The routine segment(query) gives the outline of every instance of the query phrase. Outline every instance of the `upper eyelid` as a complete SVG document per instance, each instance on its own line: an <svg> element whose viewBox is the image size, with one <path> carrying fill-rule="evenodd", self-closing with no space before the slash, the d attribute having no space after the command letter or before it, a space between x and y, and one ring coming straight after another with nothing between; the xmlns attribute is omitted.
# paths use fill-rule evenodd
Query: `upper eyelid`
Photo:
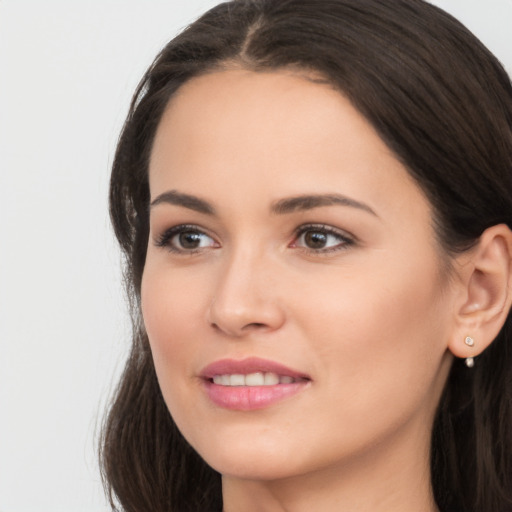
<svg viewBox="0 0 512 512"><path fill-rule="evenodd" d="M186 223L178 224L159 230L155 230L154 238L160 238L163 236L170 234L176 234L182 231L196 231L212 238L216 237L207 229L201 226L196 224Z"/></svg>
<svg viewBox="0 0 512 512"><path fill-rule="evenodd" d="M328 224L322 224L314 223L312 224L304 224L298 227L295 232L295 236L289 247L293 248L311 255L316 255L319 257L333 255L345 250L358 244L359 242L357 238L345 230L340 229ZM297 244L300 238L308 231L313 231L322 232L330 236L338 237L340 242L335 245L316 249Z"/></svg>
<svg viewBox="0 0 512 512"><path fill-rule="evenodd" d="M157 235L152 237L154 245L159 249L162 249L172 254L176 257L190 257L204 253L205 250L218 248L221 247L216 238L207 233L205 230L195 225L187 224L179 224L165 229ZM181 241L176 243L173 239L186 231L198 233L205 236L210 239L213 243L207 245L202 247L181 247Z"/></svg>
<svg viewBox="0 0 512 512"><path fill-rule="evenodd" d="M210 238L215 242L218 243L217 238L206 230L206 229L194 224L179 224L176 225L155 233L156 234L152 237L156 246L161 247L165 247L170 245L170 240L175 236L183 232L190 231L194 231L204 235ZM192 252L192 251L184 249L183 248L183 252ZM175 249L178 251L180 249Z"/></svg>
<svg viewBox="0 0 512 512"><path fill-rule="evenodd" d="M343 238L347 238L355 241L358 238L346 230L332 226L328 224L314 223L310 223L308 224L303 224L295 229L295 236L298 236L304 232L310 230L316 230L325 232L331 234L337 235Z"/></svg>

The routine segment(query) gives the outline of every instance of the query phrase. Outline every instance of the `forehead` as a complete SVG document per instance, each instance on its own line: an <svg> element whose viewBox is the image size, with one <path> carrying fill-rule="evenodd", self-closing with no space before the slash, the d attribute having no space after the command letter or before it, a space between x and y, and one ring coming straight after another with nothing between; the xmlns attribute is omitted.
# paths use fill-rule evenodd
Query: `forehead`
<svg viewBox="0 0 512 512"><path fill-rule="evenodd" d="M422 192L373 128L342 94L326 83L320 83L313 77L288 71L258 73L242 70L226 70L203 75L187 82L170 101L157 131L150 162L150 183L152 196L167 189L179 189L185 192L204 193L233 201L244 192L246 198L254 196L266 183L269 200L279 199L280 195L335 192L364 198L368 203L378 202L384 197L391 197L386 207L396 206L408 198L413 206L426 201Z"/></svg>
<svg viewBox="0 0 512 512"><path fill-rule="evenodd" d="M342 95L328 84L312 80L306 75L287 71L265 72L254 72L243 70L227 70L207 74L194 78L183 85L171 99L162 118L156 137L155 148L158 147L159 138L166 137L165 144L186 139L188 143L200 140L204 150L211 149L204 146L204 142L226 143L234 139L255 147L277 148L280 153L286 151L292 141L303 138L320 140L323 134L324 143L328 143L328 136L332 134L332 130L327 131L329 124L338 131L338 139L347 138L356 127L360 138L370 134L382 151L388 152L387 148L367 122ZM329 149L324 144L323 150Z"/></svg>

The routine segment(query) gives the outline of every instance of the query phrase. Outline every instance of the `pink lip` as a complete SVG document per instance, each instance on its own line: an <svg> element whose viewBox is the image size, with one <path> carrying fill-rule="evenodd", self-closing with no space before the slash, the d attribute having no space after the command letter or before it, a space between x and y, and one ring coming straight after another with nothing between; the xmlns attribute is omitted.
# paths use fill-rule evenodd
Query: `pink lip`
<svg viewBox="0 0 512 512"><path fill-rule="evenodd" d="M309 376L301 372L289 368L273 361L252 357L241 360L227 359L220 360L208 365L201 371L200 376L205 379L212 379L215 375L230 374L246 374L258 372L270 372L275 373L281 376L288 376L299 379L301 378L310 380Z"/></svg>
<svg viewBox="0 0 512 512"><path fill-rule="evenodd" d="M275 362L258 358L249 358L242 360L226 359L217 361L205 367L200 374L204 384L204 388L210 400L217 406L231 410L248 411L268 407L286 398L296 394L308 386L311 380L309 376ZM283 376L289 376L299 381L288 384L280 384L269 386L225 386L214 384L212 380L214 376L228 374L248 374L257 372L271 372Z"/></svg>

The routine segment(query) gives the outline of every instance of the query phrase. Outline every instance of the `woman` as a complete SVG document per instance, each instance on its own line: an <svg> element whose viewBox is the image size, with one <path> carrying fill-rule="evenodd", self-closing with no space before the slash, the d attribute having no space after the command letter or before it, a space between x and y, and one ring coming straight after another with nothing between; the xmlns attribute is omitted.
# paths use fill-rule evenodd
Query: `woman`
<svg viewBox="0 0 512 512"><path fill-rule="evenodd" d="M126 274L134 318L133 348L105 426L101 457L109 495L127 511L299 511L314 510L503 512L512 510L511 375L510 331L512 226L512 88L508 77L494 57L456 20L422 0L243 0L218 5L163 48L137 90L117 150L111 181L111 212L116 234L126 256Z"/></svg>

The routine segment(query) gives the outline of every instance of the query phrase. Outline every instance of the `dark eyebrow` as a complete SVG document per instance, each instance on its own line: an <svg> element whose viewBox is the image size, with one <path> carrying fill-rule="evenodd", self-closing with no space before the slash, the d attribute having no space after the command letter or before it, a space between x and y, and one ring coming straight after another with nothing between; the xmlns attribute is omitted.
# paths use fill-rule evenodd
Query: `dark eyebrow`
<svg viewBox="0 0 512 512"><path fill-rule="evenodd" d="M211 204L206 201L195 196L178 192L176 190L172 190L163 193L156 197L150 204L150 208L152 208L163 203L181 206L204 214L211 215L215 215L215 210Z"/></svg>
<svg viewBox="0 0 512 512"><path fill-rule="evenodd" d="M325 206L338 205L351 207L363 210L377 217L378 216L373 209L364 203L358 201L339 194L324 194L320 195L304 195L280 200L275 202L272 206L272 212L276 214L286 214L301 210L308 210Z"/></svg>

